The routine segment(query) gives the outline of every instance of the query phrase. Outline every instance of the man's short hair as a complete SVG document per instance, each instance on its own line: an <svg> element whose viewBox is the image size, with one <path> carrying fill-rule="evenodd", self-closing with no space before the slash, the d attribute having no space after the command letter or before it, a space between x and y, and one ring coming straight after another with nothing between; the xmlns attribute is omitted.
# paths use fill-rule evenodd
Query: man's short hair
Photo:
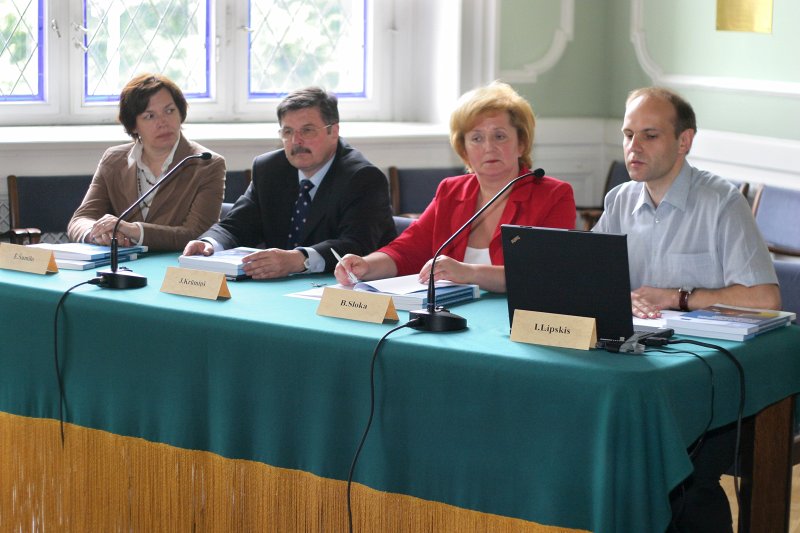
<svg viewBox="0 0 800 533"><path fill-rule="evenodd" d="M634 90L630 92L626 101L626 106L633 100L642 96L649 96L663 99L671 103L675 111L675 117L674 126L676 139L684 130L690 129L696 132L697 130L695 113L691 105L681 96L675 92L669 89L661 87L646 87Z"/></svg>
<svg viewBox="0 0 800 533"><path fill-rule="evenodd" d="M338 105L338 100L335 94L326 91L319 87L307 87L290 93L278 104L277 109L278 122L281 123L284 116L287 112L310 108L319 108L322 119L326 125L338 124L339 120Z"/></svg>

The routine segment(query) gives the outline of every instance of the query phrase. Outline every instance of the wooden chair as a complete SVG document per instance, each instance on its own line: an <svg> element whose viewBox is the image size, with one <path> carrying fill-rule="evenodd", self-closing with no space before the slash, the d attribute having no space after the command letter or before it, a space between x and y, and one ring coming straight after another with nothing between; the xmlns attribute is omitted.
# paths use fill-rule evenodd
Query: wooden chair
<svg viewBox="0 0 800 533"><path fill-rule="evenodd" d="M611 165L608 172L602 198L612 189L620 184L631 180L623 160L614 160ZM598 221L602 214L604 209L602 205L598 207L577 207L578 214L583 222L583 229L589 231Z"/></svg>
<svg viewBox="0 0 800 533"><path fill-rule="evenodd" d="M800 261L796 260L775 260L774 265L780 286L782 309L793 312L800 316ZM792 460L794 465L800 464L800 405L800 401L796 401L795 408L795 417L794 438L792 454ZM800 323L800 319L796 322Z"/></svg>
<svg viewBox="0 0 800 533"><path fill-rule="evenodd" d="M393 210L396 215L408 218L418 218L434 197L438 185L444 178L454 176L462 175L466 172L463 167L401 169L392 165L389 169L389 183Z"/></svg>
<svg viewBox="0 0 800 533"><path fill-rule="evenodd" d="M756 223L771 252L779 255L800 257L800 190L781 188L761 184L756 192L753 204L753 212Z"/></svg>
<svg viewBox="0 0 800 533"><path fill-rule="evenodd" d="M7 177L10 214L10 230L3 235L15 244L38 243L43 233L65 233L69 221L84 197L92 179L92 175L46 176L19 176L11 175Z"/></svg>

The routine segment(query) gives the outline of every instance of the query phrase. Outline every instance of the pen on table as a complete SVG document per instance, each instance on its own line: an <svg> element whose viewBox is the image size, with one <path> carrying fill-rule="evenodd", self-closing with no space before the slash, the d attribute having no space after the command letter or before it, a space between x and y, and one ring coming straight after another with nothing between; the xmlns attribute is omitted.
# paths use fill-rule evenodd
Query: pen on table
<svg viewBox="0 0 800 533"><path fill-rule="evenodd" d="M342 265L346 272L349 280L353 284L358 283L358 278L348 269ZM334 250L336 249L331 248L331 252L339 264L342 264L342 257Z"/></svg>

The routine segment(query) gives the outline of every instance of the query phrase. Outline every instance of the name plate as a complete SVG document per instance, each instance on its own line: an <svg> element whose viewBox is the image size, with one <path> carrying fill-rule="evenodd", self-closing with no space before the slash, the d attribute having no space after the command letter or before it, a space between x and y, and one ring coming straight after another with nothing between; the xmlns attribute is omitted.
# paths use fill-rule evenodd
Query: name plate
<svg viewBox="0 0 800 533"><path fill-rule="evenodd" d="M39 274L58 272L58 268L52 251L47 249L30 247L6 243L0 243L0 268Z"/></svg>
<svg viewBox="0 0 800 533"><path fill-rule="evenodd" d="M320 315L374 323L382 323L386 321L398 322L399 318L391 296L361 291L342 289L330 287L324 287L323 294L316 313Z"/></svg>
<svg viewBox="0 0 800 533"><path fill-rule="evenodd" d="M594 318L538 312L516 309L514 313L513 324L510 337L512 341L526 343L588 350L595 347L597 340L596 323Z"/></svg>
<svg viewBox="0 0 800 533"><path fill-rule="evenodd" d="M190 269L170 266L167 270L160 291L167 293L214 300L221 298L226 299L231 298L224 273Z"/></svg>

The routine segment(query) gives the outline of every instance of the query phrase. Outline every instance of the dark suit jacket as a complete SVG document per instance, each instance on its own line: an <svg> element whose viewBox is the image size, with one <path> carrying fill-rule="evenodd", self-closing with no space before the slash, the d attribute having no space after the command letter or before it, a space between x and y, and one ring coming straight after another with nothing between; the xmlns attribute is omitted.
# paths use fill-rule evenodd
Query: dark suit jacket
<svg viewBox="0 0 800 533"><path fill-rule="evenodd" d="M309 216L300 239L302 246L314 248L325 260L325 271L332 271L337 263L329 250L333 248L342 255L351 253L363 256L391 241L396 235L392 215L388 184L384 174L359 152L340 139L333 163L314 196ZM283 149L257 156L253 163L252 182L246 191L236 202L227 216L199 238L211 237L226 249L242 246L286 249L292 209L299 193L298 170L289 163Z"/></svg>

